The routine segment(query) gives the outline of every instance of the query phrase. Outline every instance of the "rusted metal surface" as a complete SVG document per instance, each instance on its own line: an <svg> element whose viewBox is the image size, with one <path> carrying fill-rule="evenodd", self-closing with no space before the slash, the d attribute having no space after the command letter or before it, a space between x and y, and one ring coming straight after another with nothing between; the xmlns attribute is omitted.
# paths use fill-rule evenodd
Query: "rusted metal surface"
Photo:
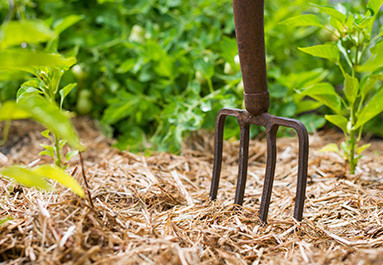
<svg viewBox="0 0 383 265"><path fill-rule="evenodd" d="M231 116L236 117L240 128L240 143L238 177L234 202L238 205L242 205L244 197L247 176L248 162L249 138L249 128L251 124L265 127L267 134L267 159L265 176L259 216L262 222L266 223L267 219L271 196L275 172L277 151L276 148L276 137L279 126L283 126L293 128L297 133L299 141L298 170L294 215L297 220L301 221L303 213L307 178L307 174L309 143L307 131L304 125L299 121L292 119L273 116L267 112L270 104L269 93L267 88L263 20L264 4L264 0L234 0L233 4L235 25L244 89L245 110L224 108L218 113L215 126L215 139L213 171L210 194L212 201L217 198L222 162L224 124L227 116Z"/></svg>

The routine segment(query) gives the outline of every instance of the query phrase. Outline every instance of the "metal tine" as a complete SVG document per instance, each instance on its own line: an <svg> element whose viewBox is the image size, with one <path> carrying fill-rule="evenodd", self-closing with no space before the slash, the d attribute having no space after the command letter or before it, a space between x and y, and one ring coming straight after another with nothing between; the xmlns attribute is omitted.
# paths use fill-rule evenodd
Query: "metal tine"
<svg viewBox="0 0 383 265"><path fill-rule="evenodd" d="M210 192L210 196L211 200L215 200L217 198L217 194L219 185L221 171L222 163L223 142L224 128L225 118L226 120L227 115L223 114L222 111L217 115L215 126L215 130L214 151L214 155L213 170L211 186Z"/></svg>
<svg viewBox="0 0 383 265"><path fill-rule="evenodd" d="M279 126L274 125L267 129L267 159L266 170L264 179L264 183L262 196L260 208L259 212L259 216L262 222L266 224L269 209L272 191L275 173L276 162L277 152L276 143L276 139L277 133Z"/></svg>
<svg viewBox="0 0 383 265"><path fill-rule="evenodd" d="M238 205L242 205L243 201L246 183L247 177L248 162L249 140L249 124L243 122L238 119L238 120L240 127L240 140L239 161L238 174L236 188L236 192L235 197L234 204Z"/></svg>

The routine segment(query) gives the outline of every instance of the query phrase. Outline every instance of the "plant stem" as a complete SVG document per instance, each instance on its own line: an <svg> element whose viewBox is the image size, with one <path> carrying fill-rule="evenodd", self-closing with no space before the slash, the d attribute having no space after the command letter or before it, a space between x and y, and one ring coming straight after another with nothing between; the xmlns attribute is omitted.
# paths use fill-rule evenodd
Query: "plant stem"
<svg viewBox="0 0 383 265"><path fill-rule="evenodd" d="M56 159L55 164L59 167L61 168L62 164L61 166L62 163L60 149L59 139L56 135L55 133L54 136L55 144L54 146L56 154Z"/></svg>
<svg viewBox="0 0 383 265"><path fill-rule="evenodd" d="M8 139L9 133L11 122L11 120L7 120L4 125L3 132L3 138L0 144L0 145L4 145L7 141Z"/></svg>

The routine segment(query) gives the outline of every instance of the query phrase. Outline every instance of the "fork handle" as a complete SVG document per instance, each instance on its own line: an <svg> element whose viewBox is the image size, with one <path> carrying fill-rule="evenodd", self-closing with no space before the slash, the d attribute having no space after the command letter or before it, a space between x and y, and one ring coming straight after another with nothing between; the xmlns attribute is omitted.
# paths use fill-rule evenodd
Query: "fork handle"
<svg viewBox="0 0 383 265"><path fill-rule="evenodd" d="M264 0L233 0L233 8L235 27L236 36L242 74L244 89L245 105L247 110L252 114L258 115L268 110L270 103L267 85L266 72L265 47L264 34Z"/></svg>

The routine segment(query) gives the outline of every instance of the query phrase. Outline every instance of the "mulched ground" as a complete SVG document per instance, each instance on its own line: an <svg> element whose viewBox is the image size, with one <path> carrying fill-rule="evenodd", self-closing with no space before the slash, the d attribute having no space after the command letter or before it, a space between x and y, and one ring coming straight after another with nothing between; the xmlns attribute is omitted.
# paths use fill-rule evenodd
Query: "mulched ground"
<svg viewBox="0 0 383 265"><path fill-rule="evenodd" d="M75 121L83 141L89 147L84 156L86 172L94 207L88 202L56 184L56 190L45 192L25 188L12 182L0 179L0 218L9 217L14 218L0 227L0 263L17 264L183 264L383 264L383 141L375 141L362 160L356 174L351 176L343 159L336 154L317 152L327 143L339 143L343 136L332 131L320 132L310 136L309 179L307 189L304 220L300 223L292 218L296 183L297 155L297 142L295 138L278 138L278 162L268 222L266 226L261 225L257 216L260 203L265 165L266 144L264 139L251 141L248 179L246 189L244 207L238 212L233 211L233 204L238 158L238 141L225 142L223 171L217 202L211 203L208 199L211 178L213 141L211 135L200 134L183 147L182 155L155 153L149 156L119 151L110 147L112 142L97 131L95 124L89 120L82 118ZM0 166L15 164L32 165L51 162L48 157L39 157L40 145L44 140L40 133L42 128L29 121L14 121L8 144L0 148ZM72 172L80 163L76 156L67 171ZM83 185L80 169L74 176Z"/></svg>

